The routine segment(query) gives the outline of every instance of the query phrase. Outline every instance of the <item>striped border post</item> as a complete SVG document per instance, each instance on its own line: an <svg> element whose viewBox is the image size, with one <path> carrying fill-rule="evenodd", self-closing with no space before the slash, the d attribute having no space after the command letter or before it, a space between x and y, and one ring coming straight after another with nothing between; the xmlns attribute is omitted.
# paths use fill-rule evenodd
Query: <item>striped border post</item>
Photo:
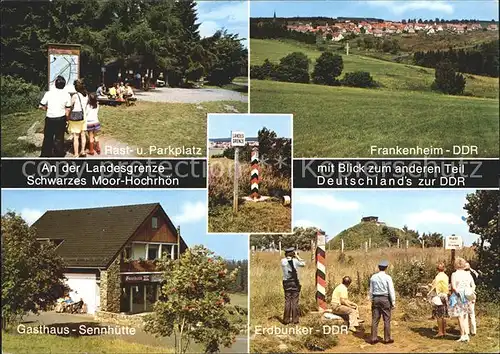
<svg viewBox="0 0 500 354"><path fill-rule="evenodd" d="M327 309L326 298L326 237L324 232L318 231L316 237L316 291L316 299L319 311L324 311Z"/></svg>
<svg viewBox="0 0 500 354"><path fill-rule="evenodd" d="M260 198L259 191L259 165L258 167L259 159L259 152L257 147L252 148L251 157L251 198L256 199Z"/></svg>

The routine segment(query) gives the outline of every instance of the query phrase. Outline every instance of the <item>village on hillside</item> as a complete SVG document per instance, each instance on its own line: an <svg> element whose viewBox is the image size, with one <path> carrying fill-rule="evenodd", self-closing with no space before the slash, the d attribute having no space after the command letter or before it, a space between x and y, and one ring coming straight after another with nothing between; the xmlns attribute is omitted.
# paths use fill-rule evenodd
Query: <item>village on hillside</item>
<svg viewBox="0 0 500 354"><path fill-rule="evenodd" d="M401 22L373 20L365 20L357 22L349 20L343 20L331 24L327 22L323 25L314 26L312 23L298 23L286 26L288 30L304 33L316 33L321 35L325 38L330 37L332 41L340 41L350 35L359 35L364 34L379 37L387 36L397 34L413 34L424 33L428 35L433 35L439 33L461 34L474 31L498 31L498 25L493 23L485 26L477 22L464 22L458 23L423 21L422 20L411 22L404 20Z"/></svg>

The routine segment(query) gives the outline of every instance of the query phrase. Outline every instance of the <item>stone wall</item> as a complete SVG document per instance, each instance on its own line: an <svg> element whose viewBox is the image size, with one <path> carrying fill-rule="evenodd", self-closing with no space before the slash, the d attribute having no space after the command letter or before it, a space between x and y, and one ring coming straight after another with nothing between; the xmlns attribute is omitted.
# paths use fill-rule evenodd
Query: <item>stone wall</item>
<svg viewBox="0 0 500 354"><path fill-rule="evenodd" d="M98 321L104 323L120 325L125 326L132 326L138 328L144 328L144 318L147 314L146 313L131 315L101 311L97 311L94 318Z"/></svg>
<svg viewBox="0 0 500 354"><path fill-rule="evenodd" d="M101 271L100 286L100 311L104 311L108 312L119 313L120 311L121 284L120 271L120 265L119 258L116 258L106 271Z"/></svg>

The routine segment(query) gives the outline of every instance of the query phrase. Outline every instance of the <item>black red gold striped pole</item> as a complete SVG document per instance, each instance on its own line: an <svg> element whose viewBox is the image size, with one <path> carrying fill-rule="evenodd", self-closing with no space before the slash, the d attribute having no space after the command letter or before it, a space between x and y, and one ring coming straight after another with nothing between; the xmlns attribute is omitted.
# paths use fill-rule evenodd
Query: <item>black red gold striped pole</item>
<svg viewBox="0 0 500 354"><path fill-rule="evenodd" d="M258 166L259 160L259 156L258 149L259 148L255 147L252 149L251 156L251 193L250 197L253 199L258 199L260 198L259 191L259 164Z"/></svg>
<svg viewBox="0 0 500 354"><path fill-rule="evenodd" d="M318 230L316 237L316 291L316 299L319 311L324 311L327 309L326 296L326 237L324 232Z"/></svg>

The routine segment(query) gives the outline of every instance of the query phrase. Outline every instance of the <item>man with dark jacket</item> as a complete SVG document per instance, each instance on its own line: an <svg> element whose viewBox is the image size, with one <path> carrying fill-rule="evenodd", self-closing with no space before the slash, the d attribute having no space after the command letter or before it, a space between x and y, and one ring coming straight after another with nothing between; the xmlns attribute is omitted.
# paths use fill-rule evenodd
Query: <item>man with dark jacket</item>
<svg viewBox="0 0 500 354"><path fill-rule="evenodd" d="M283 285L285 296L285 304L283 322L285 324L293 323L298 325L299 321L299 299L301 287L298 277L297 267L305 267L305 262L300 258L293 247L285 249L285 257L281 261L281 265L283 273Z"/></svg>

